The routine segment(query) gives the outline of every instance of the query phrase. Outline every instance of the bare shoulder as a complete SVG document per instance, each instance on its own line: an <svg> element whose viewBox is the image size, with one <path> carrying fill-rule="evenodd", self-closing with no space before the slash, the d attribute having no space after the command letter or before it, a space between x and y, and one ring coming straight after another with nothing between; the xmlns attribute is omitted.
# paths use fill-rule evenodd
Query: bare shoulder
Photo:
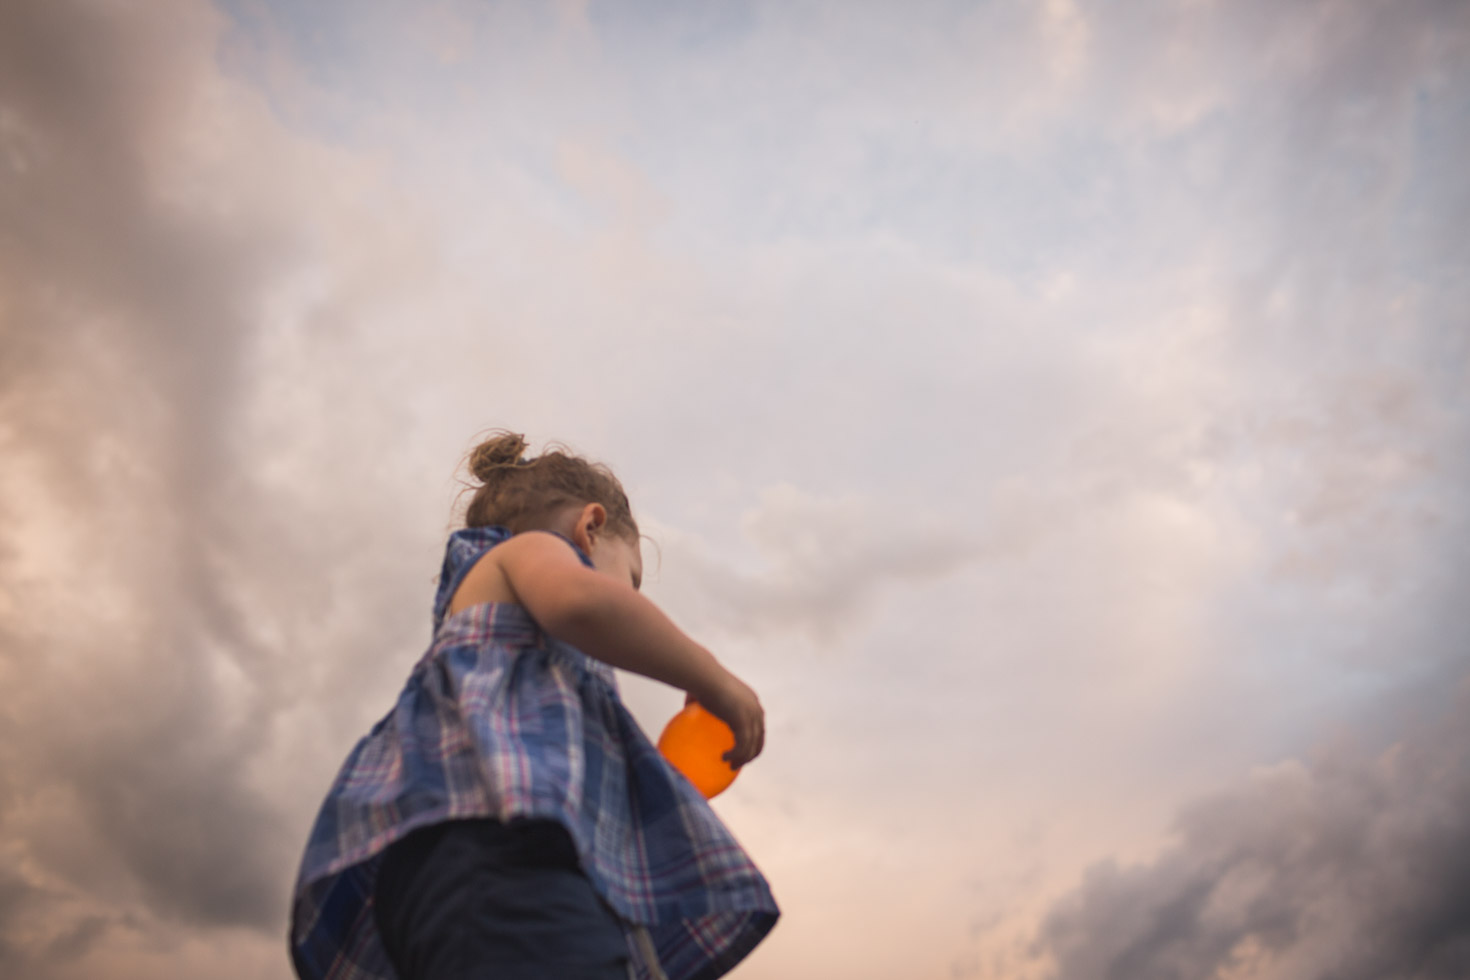
<svg viewBox="0 0 1470 980"><path fill-rule="evenodd" d="M471 606L495 602L524 604L523 599L515 587L515 580L524 579L526 570L543 574L563 568L581 568L580 560L569 543L551 532L527 531L515 535L491 549L477 561L460 583L448 606L447 615L452 615Z"/></svg>
<svg viewBox="0 0 1470 980"><path fill-rule="evenodd" d="M502 564L513 564L549 562L558 565L569 564L581 567L581 562L574 547L568 540L553 532L538 530L529 530L514 535L488 553L487 558L498 555Z"/></svg>

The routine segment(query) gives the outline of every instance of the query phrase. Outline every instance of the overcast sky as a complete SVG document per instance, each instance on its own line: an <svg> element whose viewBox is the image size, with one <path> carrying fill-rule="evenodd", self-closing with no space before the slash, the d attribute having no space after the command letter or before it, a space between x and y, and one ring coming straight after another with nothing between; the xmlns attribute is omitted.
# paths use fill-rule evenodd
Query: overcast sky
<svg viewBox="0 0 1470 980"><path fill-rule="evenodd" d="M987 0L983 2L377 2L14 0L0 5L0 865L0 973L35 980L288 977L285 910L309 824L343 756L388 707L428 640L431 598L466 451L491 426L564 442L616 469L648 534L646 592L760 692L769 716L767 751L715 805L770 878L784 917L735 975L743 980L1458 980L1470 970L1470 160L1470 5L1452 0ZM625 677L624 698L652 736L682 702L678 691Z"/></svg>

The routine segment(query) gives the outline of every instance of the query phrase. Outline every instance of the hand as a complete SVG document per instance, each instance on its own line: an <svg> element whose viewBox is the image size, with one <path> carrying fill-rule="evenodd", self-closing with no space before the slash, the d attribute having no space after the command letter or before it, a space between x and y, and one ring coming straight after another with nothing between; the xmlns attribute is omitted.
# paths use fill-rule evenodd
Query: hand
<svg viewBox="0 0 1470 980"><path fill-rule="evenodd" d="M710 690L697 693L689 692L685 703L697 702L728 725L735 736L735 746L721 757L737 770L760 754L764 740L764 711L754 691L727 670L721 679Z"/></svg>

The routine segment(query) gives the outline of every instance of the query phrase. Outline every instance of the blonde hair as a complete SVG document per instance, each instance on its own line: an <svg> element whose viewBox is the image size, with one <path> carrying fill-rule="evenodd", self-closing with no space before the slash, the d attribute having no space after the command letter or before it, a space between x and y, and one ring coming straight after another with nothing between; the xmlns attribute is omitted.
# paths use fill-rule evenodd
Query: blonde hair
<svg viewBox="0 0 1470 980"><path fill-rule="evenodd" d="M637 541L640 533L621 483L605 465L588 461L567 451L564 447L548 447L540 456L528 459L522 456L528 446L524 435L497 429L491 436L478 444L468 456L468 471L479 483L464 516L466 527L500 525L515 533L527 530L546 529L560 511L569 506L598 503L606 509L608 529Z"/></svg>

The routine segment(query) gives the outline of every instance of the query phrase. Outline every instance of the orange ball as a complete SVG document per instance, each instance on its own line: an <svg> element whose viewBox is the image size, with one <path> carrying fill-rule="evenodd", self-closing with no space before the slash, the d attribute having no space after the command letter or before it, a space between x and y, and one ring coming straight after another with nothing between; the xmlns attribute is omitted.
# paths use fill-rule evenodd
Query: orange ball
<svg viewBox="0 0 1470 980"><path fill-rule="evenodd" d="M690 703L669 721L658 741L658 749L708 800L728 788L738 773L721 756L735 746L734 733L724 722L697 703Z"/></svg>

